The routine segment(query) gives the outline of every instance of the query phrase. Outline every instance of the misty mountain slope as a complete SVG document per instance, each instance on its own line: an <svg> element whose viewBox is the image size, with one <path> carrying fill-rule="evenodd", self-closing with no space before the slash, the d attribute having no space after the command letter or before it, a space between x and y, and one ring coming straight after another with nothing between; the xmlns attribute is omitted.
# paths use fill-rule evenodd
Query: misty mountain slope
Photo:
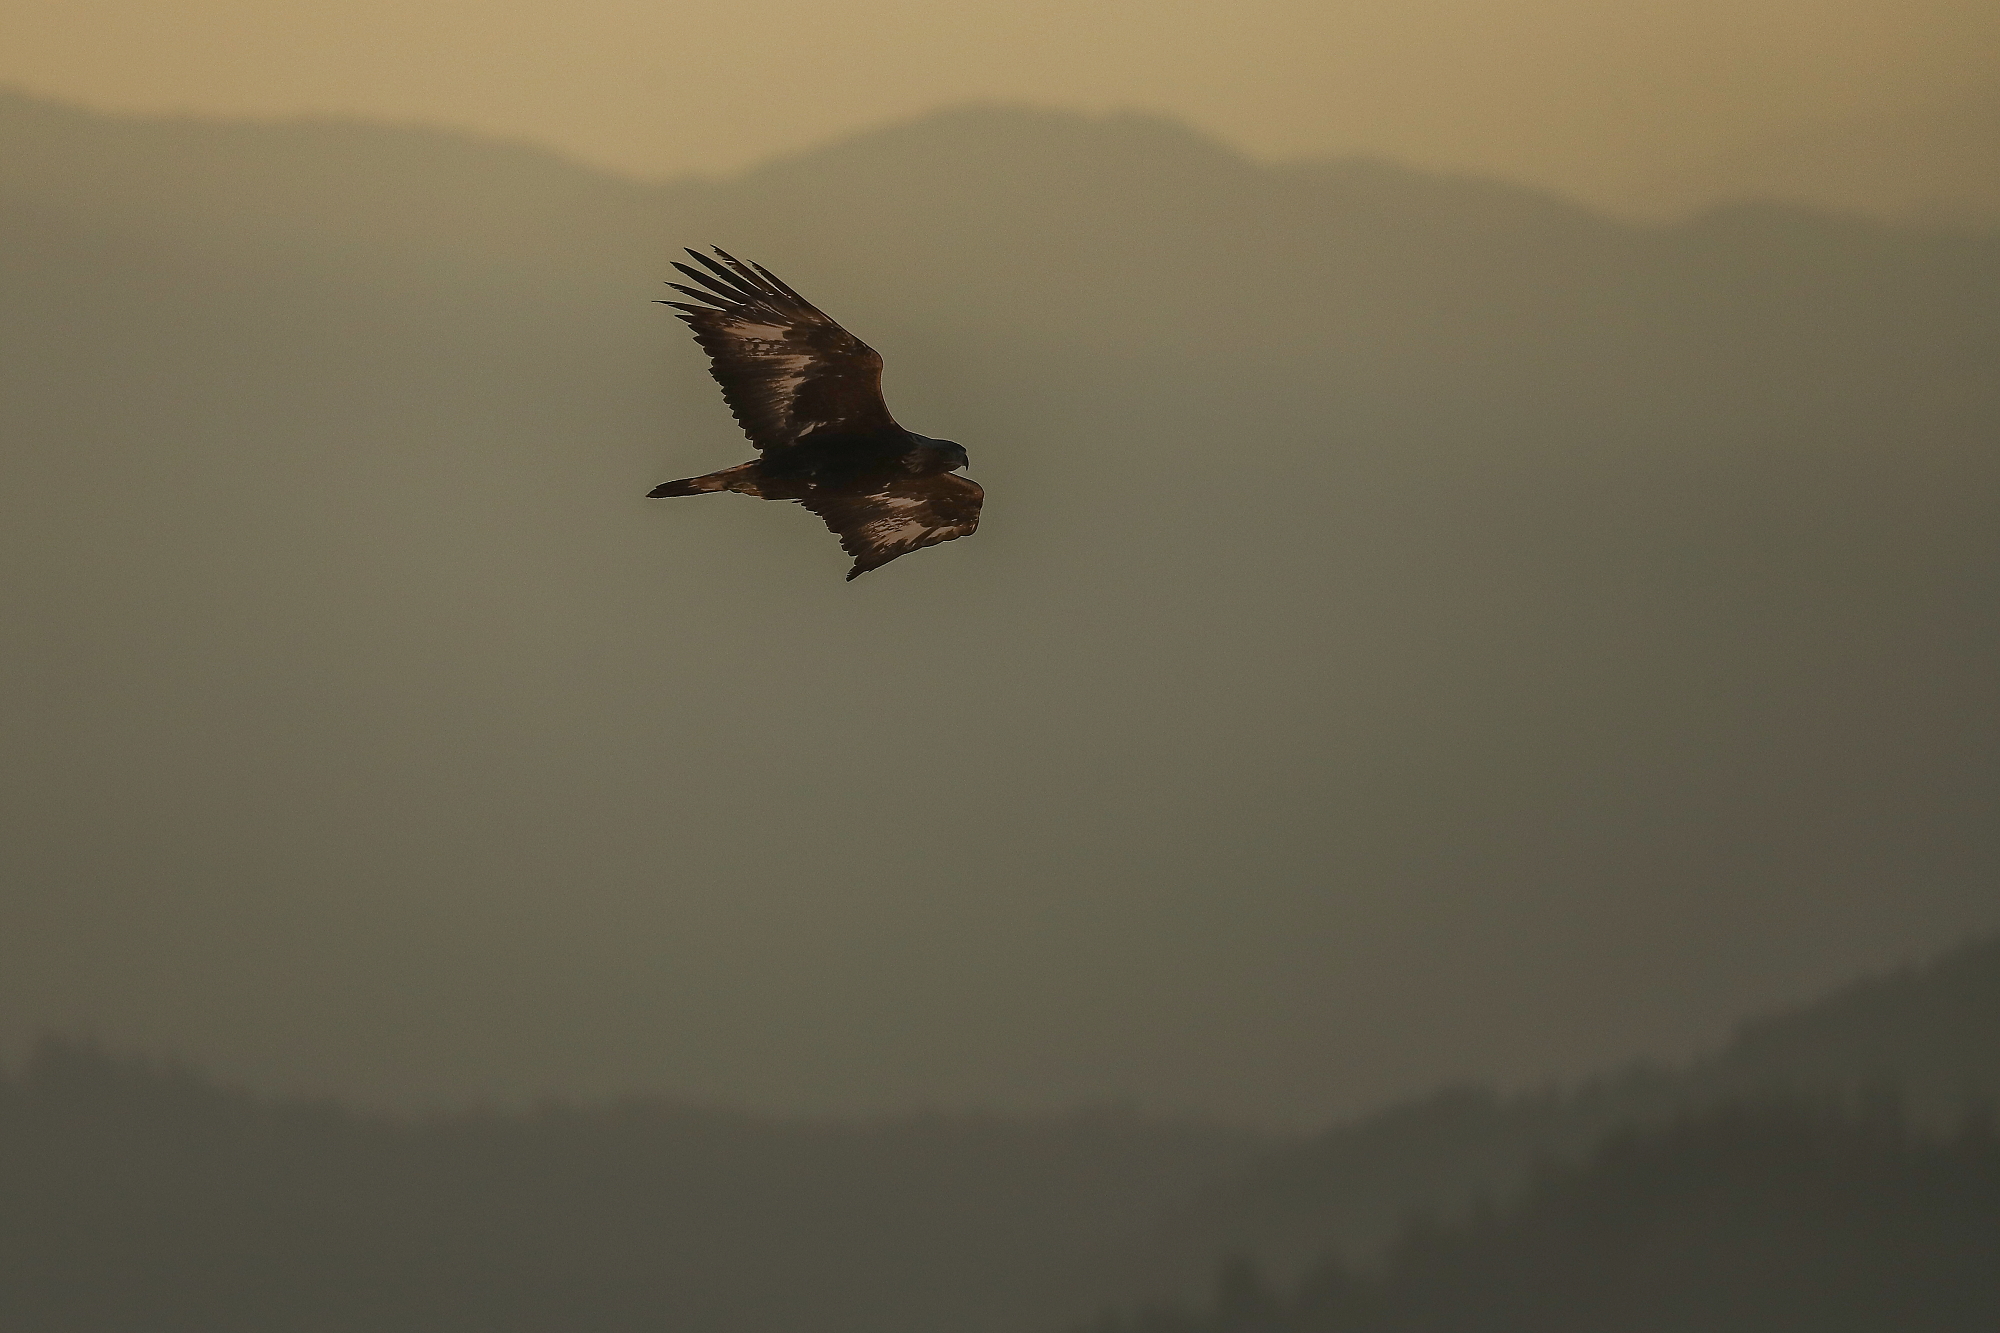
<svg viewBox="0 0 2000 1333"><path fill-rule="evenodd" d="M1016 1122L977 1116L910 1116L865 1123L776 1123L737 1113L643 1102L401 1122L358 1117L331 1104L265 1102L178 1071L110 1058L90 1048L49 1042L0 1091L0 1326L10 1330L558 1329L845 1330L993 1329L1044 1326L1077 1308L1082 1263L1175 1192L1238 1164L1266 1142L1239 1130L1158 1124L1115 1112Z"/></svg>
<svg viewBox="0 0 2000 1333"><path fill-rule="evenodd" d="M1045 1107L1105 1098L1306 1124L1456 1080L1521 1084L1703 1047L1735 1019L2000 923L1996 910L1996 341L2000 244L1770 208L1731 209L1674 229L1623 227L1539 192L1359 163L1264 168L1163 122L991 109L938 114L720 180L634 186L526 149L403 127L150 122L1 102L0 391L0 564L17 650L4 661L7 898L0 905L0 1024L11 1037L65 1026L200 1058L234 1078L403 1105L649 1088L764 1108ZM651 485L746 456L698 355L654 298L674 243L716 241L769 264L882 350L899 418L966 443L991 500L982 532L844 587L838 547L797 509L724 498L647 503Z"/></svg>
<svg viewBox="0 0 2000 1333"><path fill-rule="evenodd" d="M1211 1310L1106 1316L1093 1326L1100 1333L1371 1333L1375 1330L1446 1333L1450 1330L1587 1330L1856 1333L1972 1333L2000 1320L2000 1145L1989 1121L1969 1123L1943 1138L1916 1135L1892 1116L1855 1117L1810 1103L1714 1107L1649 1131L1623 1133L1579 1163L1547 1172L1519 1199L1471 1218L1410 1227L1378 1267L1357 1272L1335 1261L1317 1265L1299 1282L1273 1291L1242 1263L1224 1269Z"/></svg>
<svg viewBox="0 0 2000 1333"><path fill-rule="evenodd" d="M1795 1099L1821 1104L1894 1099L1931 1127L1955 1125L1972 1107L2000 1102L2000 938L1956 949L1925 964L1856 982L1807 1005L1745 1022L1723 1049L1680 1068L1646 1068L1600 1077L1574 1088L1503 1097L1485 1089L1453 1089L1383 1110L1271 1155L1236 1182L1217 1185L1177 1208L1152 1243L1150 1285L1181 1291L1229 1253L1253 1256L1286 1275L1325 1252L1370 1257L1413 1218L1461 1216L1474 1202L1510 1199L1538 1168L1587 1156L1609 1135L1729 1103Z"/></svg>
<svg viewBox="0 0 2000 1333"><path fill-rule="evenodd" d="M418 244L530 265L553 250L575 250L581 231L606 239L634 228L651 202L647 187L581 166L545 149L420 126L386 126L317 118L262 122L105 115L0 89L0 152L10 193L19 191L79 217L123 217L206 246L228 246L244 256L316 245L334 252L374 251L364 263L379 262L383 250Z"/></svg>
<svg viewBox="0 0 2000 1333"><path fill-rule="evenodd" d="M1036 1118L927 1114L847 1122L784 1121L644 1099L402 1120L358 1115L333 1104L261 1099L178 1069L110 1057L90 1046L46 1040L0 1089L0 1328L150 1328L886 1330L1057 1328L1136 1298L1193 1297L1223 1258L1253 1256L1286 1286L1304 1269L1299 1328L1315 1329L1333 1293L1394 1305L1440 1310L1481 1281L1503 1281L1514 1298L1560 1302L1580 1277L1559 1258L1580 1242L1577 1217L1617 1216L1616 1236L1644 1237L1663 1268L1617 1261L1583 1267L1611 1293L1663 1271L1681 1272L1693 1300L1740 1301L1762 1289L1714 1287L1713 1253L1687 1241L1741 1223L1786 1239L1772 1253L1812 1264L1851 1226L1857 1197L1918 1251L1933 1233L1982 1244L1918 1184L1978 1163L1904 1141L1877 1093L1900 1084L1932 1119L1955 1125L1969 1096L1999 1090L2000 942L1987 942L1903 973L1867 980L1796 1012L1751 1022L1726 1050L1685 1070L1608 1077L1568 1094L1505 1099L1461 1091L1390 1109L1302 1144L1106 1111ZM1358 1257L1395 1235L1385 1270L1361 1283L1318 1261L1334 1241ZM1875 1130L1821 1114L1858 1086ZM1878 1254L1852 1269L1856 1283L1895 1276ZM1823 1108L1803 1118L1726 1109L1732 1105ZM1150 1241L1154 1279L1135 1281L1134 1248ZM1848 1201L1849 1211L1801 1208L1800 1199ZM1500 1201L1461 1221L1472 1196ZM1943 1274L1962 1285L1978 1262Z"/></svg>
<svg viewBox="0 0 2000 1333"><path fill-rule="evenodd" d="M1855 982L1821 1001L1745 1022L1721 1053L1696 1063L1688 1073L1702 1092L1736 1094L1768 1086L1808 1090L1843 1087L1864 1090L1877 1085L1899 1091L1916 1112L1937 1113L1973 1100L2000 1096L2000 942L1991 939L1955 950L1925 964Z"/></svg>

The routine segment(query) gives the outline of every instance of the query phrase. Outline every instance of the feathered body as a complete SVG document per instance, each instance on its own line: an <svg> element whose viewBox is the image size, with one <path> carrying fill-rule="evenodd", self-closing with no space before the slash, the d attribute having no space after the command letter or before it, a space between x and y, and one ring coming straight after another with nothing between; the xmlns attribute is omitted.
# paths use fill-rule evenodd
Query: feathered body
<svg viewBox="0 0 2000 1333"><path fill-rule="evenodd" d="M969 534L977 528L984 491L955 471L969 463L961 445L912 433L895 422L881 395L882 357L765 269L717 250L714 258L687 251L703 268L674 263L697 287L668 284L701 304L665 301L691 328L734 415L760 453L760 458L718 472L661 485L649 494L658 498L727 491L767 499L797 501L821 517L854 561L849 580L915 550Z"/></svg>

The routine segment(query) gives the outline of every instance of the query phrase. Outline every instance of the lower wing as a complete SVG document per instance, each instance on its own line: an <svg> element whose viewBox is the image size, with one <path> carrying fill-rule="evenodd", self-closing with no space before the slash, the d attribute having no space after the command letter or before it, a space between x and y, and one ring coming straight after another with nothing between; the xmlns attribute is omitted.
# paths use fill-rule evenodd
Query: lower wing
<svg viewBox="0 0 2000 1333"><path fill-rule="evenodd" d="M977 529L984 490L977 484L956 474L944 473L899 480L866 493L818 492L800 502L818 515L841 540L842 547L856 561L846 577L850 580L911 552L972 533Z"/></svg>

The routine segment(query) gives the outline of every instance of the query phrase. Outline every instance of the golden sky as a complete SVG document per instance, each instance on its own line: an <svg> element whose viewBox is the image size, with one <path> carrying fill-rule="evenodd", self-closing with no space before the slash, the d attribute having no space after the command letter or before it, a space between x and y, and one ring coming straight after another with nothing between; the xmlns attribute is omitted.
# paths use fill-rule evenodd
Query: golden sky
<svg viewBox="0 0 2000 1333"><path fill-rule="evenodd" d="M1255 154L1278 157L1364 151L1445 168L1468 168L1551 184L1611 206L1643 209L1723 162L1786 158L1788 143L1852 131L1903 140L1992 111L2000 74L2000 5L1988 0L1045 0L965 5L922 0L776 0L750 5L641 0L326 0L8 0L0 15L0 83L113 109L247 115L338 113L442 123L542 141L597 163L644 175L726 171L858 129L966 100L1168 112Z"/></svg>

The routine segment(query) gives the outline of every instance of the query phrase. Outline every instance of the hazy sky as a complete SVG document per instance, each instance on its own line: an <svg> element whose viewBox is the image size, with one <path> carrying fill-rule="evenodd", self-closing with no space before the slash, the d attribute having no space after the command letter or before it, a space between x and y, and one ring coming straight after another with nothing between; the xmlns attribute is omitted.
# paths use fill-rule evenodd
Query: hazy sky
<svg viewBox="0 0 2000 1333"><path fill-rule="evenodd" d="M1284 156L1362 151L1545 182L1615 209L1671 208L1749 184L1888 208L1920 206L1986 161L2000 80L2000 7L1987 0L1461 0L1017 0L973 6L900 0L772 0L754 7L640 2L636 0L352 0L336 5L244 0L82 0L60 6L11 0L0 14L0 81L110 109L249 115L345 113L440 122L548 142L595 162L642 174L726 171L873 124L968 99L1169 112L1257 154ZM1920 182L1902 179L1931 141L1972 135ZM1804 174L1798 163L1824 155L1871 160Z"/></svg>
<svg viewBox="0 0 2000 1333"><path fill-rule="evenodd" d="M1667 230L1624 226L1505 187L1378 166L1262 168L1160 119L1017 111L943 113L724 181L648 187L472 139L362 125L141 122L0 96L0 624L0 1056L46 1028L193 1058L232 1077L399 1103L644 1088L774 1110L1102 1101L1304 1124L1462 1078L1522 1084L1715 1045L1738 1018L1999 928L1993 579L1994 306L2000 243L1750 208ZM672 244L714 238L769 262L881 349L899 418L966 443L990 499L982 532L847 585L833 540L791 505L643 499L658 482L741 461L747 451L689 338L654 304Z"/></svg>
<svg viewBox="0 0 2000 1333"><path fill-rule="evenodd" d="M1993 349L2000 240L1746 207L1667 228L1619 224L1515 188L1365 162L1293 169L1248 161L1204 134L1274 157L1361 151L1524 178L1632 210L1765 190L1889 211L1961 203L2000 217L2000 4L1931 0L1288 4L702 7L86 1L0 17L0 76L55 101L0 93L0 622L0 1056L47 1028L195 1058L232 1077L397 1103L646 1089L788 1111L1098 1101L1305 1124L1462 1078L1521 1084L1712 1047L1738 1018L1997 928ZM656 483L740 461L746 449L684 331L653 303L674 245L714 240L773 265L882 350L900 419L967 443L991 500L983 533L847 586L832 540L790 506L643 500ZM294 117L304 113L475 126L641 174L716 173L652 186L464 135Z"/></svg>

